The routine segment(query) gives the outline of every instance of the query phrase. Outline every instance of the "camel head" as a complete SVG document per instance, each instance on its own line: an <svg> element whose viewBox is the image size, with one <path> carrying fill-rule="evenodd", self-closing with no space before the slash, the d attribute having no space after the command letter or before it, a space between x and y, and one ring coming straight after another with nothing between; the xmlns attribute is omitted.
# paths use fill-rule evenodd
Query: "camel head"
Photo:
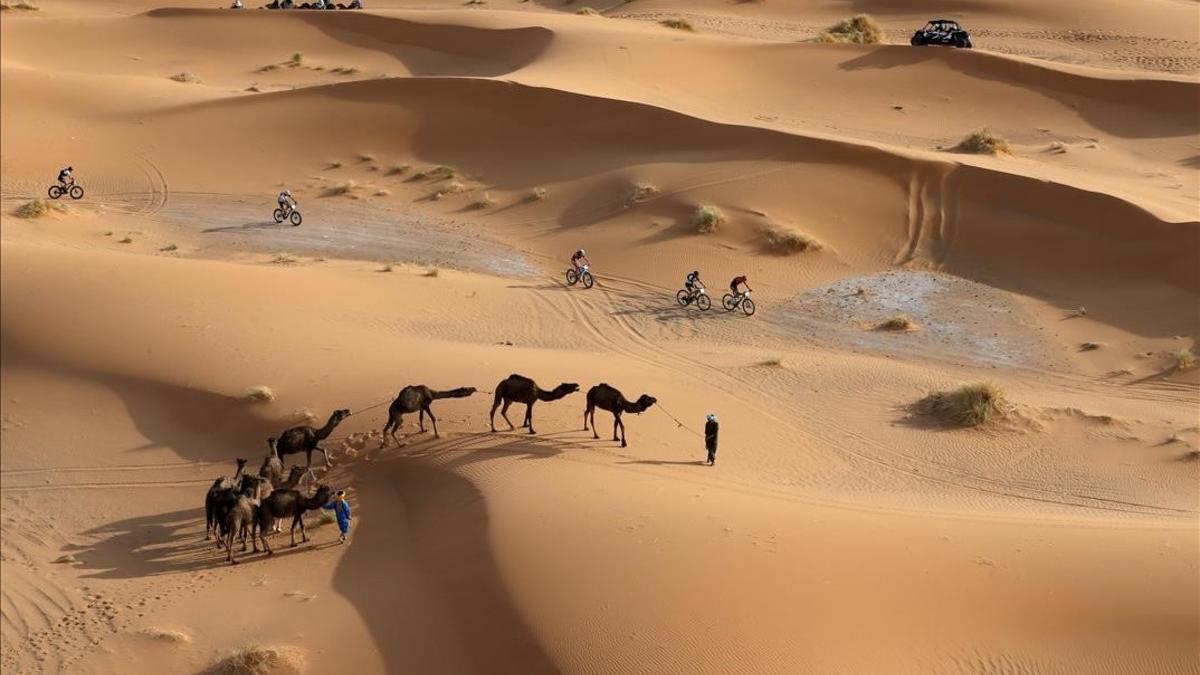
<svg viewBox="0 0 1200 675"><path fill-rule="evenodd" d="M657 402L657 398L646 394L644 394L639 397L635 403L638 414L652 406Z"/></svg>
<svg viewBox="0 0 1200 675"><path fill-rule="evenodd" d="M259 477L244 475L242 481L240 493L243 496L252 497L257 495L261 486L263 479Z"/></svg>
<svg viewBox="0 0 1200 675"><path fill-rule="evenodd" d="M237 472L240 473L242 472L247 462L247 459L237 458L236 460L237 468Z"/></svg>
<svg viewBox="0 0 1200 675"><path fill-rule="evenodd" d="M554 391L556 395L564 396L569 394L578 392L580 390L580 386L576 383L562 383L556 387Z"/></svg>
<svg viewBox="0 0 1200 675"><path fill-rule="evenodd" d="M324 505L329 502L334 493L331 487L323 484L319 484L313 499L314 502Z"/></svg>
<svg viewBox="0 0 1200 675"><path fill-rule="evenodd" d="M340 409L334 411L329 421L334 425L340 424L343 420L351 415L351 411L347 409Z"/></svg>

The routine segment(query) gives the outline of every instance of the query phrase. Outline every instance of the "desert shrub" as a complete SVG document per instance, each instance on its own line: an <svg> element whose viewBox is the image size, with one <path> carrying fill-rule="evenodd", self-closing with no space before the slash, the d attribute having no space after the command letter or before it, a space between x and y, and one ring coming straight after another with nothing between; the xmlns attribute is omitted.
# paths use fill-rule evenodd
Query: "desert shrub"
<svg viewBox="0 0 1200 675"><path fill-rule="evenodd" d="M822 246L820 242L813 238L791 228L770 225L763 228L762 233L764 246L771 252L782 255L800 252L821 250Z"/></svg>
<svg viewBox="0 0 1200 675"><path fill-rule="evenodd" d="M1011 154L1011 148L1007 140L985 128L970 133L954 148L961 152L976 154Z"/></svg>
<svg viewBox="0 0 1200 675"><path fill-rule="evenodd" d="M456 176L456 172L452 167L446 166L437 166L414 173L410 180L448 180Z"/></svg>
<svg viewBox="0 0 1200 675"><path fill-rule="evenodd" d="M170 76L170 79L177 82L186 83L201 83L200 79L192 73L188 72L181 72Z"/></svg>
<svg viewBox="0 0 1200 675"><path fill-rule="evenodd" d="M0 10L14 10L35 11L40 10L38 6L26 0L3 0L0 4Z"/></svg>
<svg viewBox="0 0 1200 675"><path fill-rule="evenodd" d="M275 264L292 264L298 262L298 258L287 252L276 253L271 262Z"/></svg>
<svg viewBox="0 0 1200 675"><path fill-rule="evenodd" d="M174 244L169 244L160 248L160 252L173 252L178 250L178 246Z"/></svg>
<svg viewBox="0 0 1200 675"><path fill-rule="evenodd" d="M439 268L431 268L422 274L422 276L431 278L435 278L439 277L440 273Z"/></svg>
<svg viewBox="0 0 1200 675"><path fill-rule="evenodd" d="M526 201L532 202L545 200L549 194L546 189L542 187L534 187L526 197Z"/></svg>
<svg viewBox="0 0 1200 675"><path fill-rule="evenodd" d="M359 161L363 163L373 162L375 159L374 155L369 153L360 153L358 157Z"/></svg>
<svg viewBox="0 0 1200 675"><path fill-rule="evenodd" d="M288 62L291 66L296 67L302 65L304 61L304 57L302 53L297 51L293 53Z"/></svg>
<svg viewBox="0 0 1200 675"><path fill-rule="evenodd" d="M917 411L946 423L967 427L975 427L986 423L997 417L1004 415L1007 407L1005 396L1000 388L990 383L977 383L961 386L953 390L933 392L917 403Z"/></svg>
<svg viewBox="0 0 1200 675"><path fill-rule="evenodd" d="M410 166L406 164L400 165L393 165L388 168L385 175L399 175L403 174L409 170Z"/></svg>
<svg viewBox="0 0 1200 675"><path fill-rule="evenodd" d="M1172 353L1172 357L1174 361L1174 366L1180 370L1189 369L1196 366L1196 356L1190 349L1184 348Z"/></svg>
<svg viewBox="0 0 1200 675"><path fill-rule="evenodd" d="M576 15L597 16L601 16L600 12L590 7L585 6L576 11Z"/></svg>
<svg viewBox="0 0 1200 675"><path fill-rule="evenodd" d="M721 225L725 222L725 217L722 211L718 207L711 205L699 205L697 208L693 217L693 223L699 233L710 233L715 231Z"/></svg>
<svg viewBox="0 0 1200 675"><path fill-rule="evenodd" d="M839 43L876 44L882 42L883 34L881 29L876 20L871 16L866 14L859 14L847 19L845 19L830 27L817 36L816 41L824 43Z"/></svg>
<svg viewBox="0 0 1200 675"><path fill-rule="evenodd" d="M61 208L49 200L38 198L21 205L14 211L14 215L21 218L32 219L43 217Z"/></svg>
<svg viewBox="0 0 1200 675"><path fill-rule="evenodd" d="M495 200L485 191L482 196L481 196L470 204L469 208L476 210L482 210L494 206Z"/></svg>
<svg viewBox="0 0 1200 675"><path fill-rule="evenodd" d="M643 183L639 183L632 187L629 199L629 203L636 203L644 201L650 198L659 192L658 188L654 185Z"/></svg>
<svg viewBox="0 0 1200 675"><path fill-rule="evenodd" d="M188 634L178 630L160 628L156 627L150 627L139 631L139 634L147 638L158 641L171 643L182 644L190 643L192 639Z"/></svg>
<svg viewBox="0 0 1200 675"><path fill-rule="evenodd" d="M781 367L785 364L783 358L779 356L771 356L757 363L756 365L764 367Z"/></svg>
<svg viewBox="0 0 1200 675"><path fill-rule="evenodd" d="M876 328L883 331L914 331L919 329L919 325L907 316L897 315L890 318L880 323Z"/></svg>
<svg viewBox="0 0 1200 675"><path fill-rule="evenodd" d="M694 27L687 20L675 18L658 21L660 24L669 28L691 32L694 32Z"/></svg>
<svg viewBox="0 0 1200 675"><path fill-rule="evenodd" d="M325 190L325 196L338 196L347 195L357 188L357 184L352 180L348 180L330 187Z"/></svg>
<svg viewBox="0 0 1200 675"><path fill-rule="evenodd" d="M305 670L306 660L303 652L298 648L287 646L256 645L252 644L236 649L223 659L204 671L203 675L297 675Z"/></svg>

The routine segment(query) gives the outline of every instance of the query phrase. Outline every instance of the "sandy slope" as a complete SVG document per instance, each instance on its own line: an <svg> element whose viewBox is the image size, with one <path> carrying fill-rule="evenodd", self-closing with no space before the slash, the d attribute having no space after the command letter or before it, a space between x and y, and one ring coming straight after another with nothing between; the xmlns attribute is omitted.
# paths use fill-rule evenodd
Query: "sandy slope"
<svg viewBox="0 0 1200 675"><path fill-rule="evenodd" d="M611 18L573 16L574 5L372 3L372 13L226 13L202 4L158 10L141 1L63 2L32 13L4 12L0 27L2 502L0 621L5 672L160 672L201 672L239 644L284 645L309 672L1040 672L1196 672L1198 515L1199 380L1170 357L1200 336L1200 247L1195 5L1183 2L1079 3L679 3L645 0L604 9ZM341 406L357 411L327 442L335 465L320 480L349 490L358 520L350 546L336 547L333 527L311 527L309 543L230 567L203 537L199 506L206 487L242 456L257 470L269 434ZM608 440L612 417L597 415L600 440L581 427L584 394L536 406L537 435L486 431L492 388L509 373L656 395L660 405L627 419L629 448ZM877 14L895 43L930 13L952 12L979 34L977 52L794 43L852 10ZM981 379L1000 384L1015 405L1006 421L984 430L943 429L908 411L928 390ZM476 397L435 403L442 437L412 436L404 448L378 449L384 402L406 383L478 387ZM682 273L699 266L717 296L727 277L749 272L760 307L753 318L674 305ZM40 220L12 216L66 161L75 164L89 197ZM821 241L822 250L780 257L764 247L763 226L789 226ZM597 264L599 284L588 292L559 282L566 252L584 244ZM980 125L1010 138L1014 156L982 157L948 150ZM306 223L297 229L268 222L272 194L284 184L298 192ZM720 412L723 444L717 468L702 467L699 428L707 411ZM714 235L698 236L691 221L697 204L717 204L729 218ZM899 312L923 325L916 333L880 333L873 325ZM266 383L279 397L267 405L242 400L246 388ZM686 35L653 22L682 14L701 30ZM414 176L439 164L454 168L452 178ZM180 631L178 642L145 631Z"/></svg>

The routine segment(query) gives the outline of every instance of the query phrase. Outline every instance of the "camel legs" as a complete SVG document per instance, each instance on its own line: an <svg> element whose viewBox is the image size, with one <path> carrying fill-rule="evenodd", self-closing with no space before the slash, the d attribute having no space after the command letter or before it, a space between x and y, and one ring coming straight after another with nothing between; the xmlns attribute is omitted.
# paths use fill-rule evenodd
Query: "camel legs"
<svg viewBox="0 0 1200 675"><path fill-rule="evenodd" d="M516 428L511 421L507 416L507 412L512 402L506 399L503 403L501 410L501 415L505 422L509 424L510 430L514 430Z"/></svg>
<svg viewBox="0 0 1200 675"><path fill-rule="evenodd" d="M274 554L270 547L267 536L273 524L271 517L263 515L265 516L260 517L258 525L258 533L263 545L263 549L268 556Z"/></svg>
<svg viewBox="0 0 1200 675"><path fill-rule="evenodd" d="M403 414L397 416L395 421L391 428L390 434L392 438L396 443L398 447L403 447L404 443L402 443L397 434L403 423Z"/></svg>
<svg viewBox="0 0 1200 675"><path fill-rule="evenodd" d="M331 466L326 450L318 445L306 451L306 467L311 467L311 458L313 451L320 451L325 461L325 465L327 468Z"/></svg>
<svg viewBox="0 0 1200 675"><path fill-rule="evenodd" d="M527 406L525 420L523 427L529 427L529 434L532 435L536 433L533 427L532 422L532 410L534 403L530 402Z"/></svg>
<svg viewBox="0 0 1200 675"><path fill-rule="evenodd" d="M397 439L395 434L402 423L402 415L399 419L393 418L390 414L381 433L381 437L380 448L386 447L388 434L399 444L399 440Z"/></svg>
<svg viewBox="0 0 1200 675"><path fill-rule="evenodd" d="M298 524L302 534L302 543L306 543L308 541L305 527L303 520L303 510L294 515L293 522L291 528L291 546L294 547L297 545L295 539L295 530Z"/></svg>
<svg viewBox="0 0 1200 675"><path fill-rule="evenodd" d="M614 430L614 441L617 440L616 435L616 427L619 426L621 438L620 439L622 448L627 447L625 436L625 428L621 417L618 413L615 417Z"/></svg>
<svg viewBox="0 0 1200 675"><path fill-rule="evenodd" d="M620 418L620 413L614 413L613 434L613 440L615 441L619 440L618 435L618 427L622 424Z"/></svg>
<svg viewBox="0 0 1200 675"><path fill-rule="evenodd" d="M440 437L437 429L436 420L430 408L427 407L422 410L422 414L427 414L431 422L435 439ZM423 427L421 431L424 431Z"/></svg>
<svg viewBox="0 0 1200 675"><path fill-rule="evenodd" d="M589 430L589 425L588 421L589 413L593 413L593 408L589 405L585 410L583 417L584 425L584 431Z"/></svg>
<svg viewBox="0 0 1200 675"><path fill-rule="evenodd" d="M424 417L426 413L425 409L418 409L419 419L419 432L423 433L425 432L424 421ZM432 415L429 416L432 418Z"/></svg>

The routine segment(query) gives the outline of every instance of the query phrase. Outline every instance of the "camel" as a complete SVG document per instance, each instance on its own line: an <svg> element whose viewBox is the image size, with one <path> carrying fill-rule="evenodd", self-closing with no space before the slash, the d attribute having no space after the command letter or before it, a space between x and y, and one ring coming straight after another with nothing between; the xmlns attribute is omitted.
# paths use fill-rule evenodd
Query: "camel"
<svg viewBox="0 0 1200 675"><path fill-rule="evenodd" d="M436 421L430 407L434 400L449 398L464 398L473 395L477 390L472 387L464 387L446 391L435 391L424 385L410 385L402 389L389 408L388 420L383 429L380 448L385 446L389 432L398 445L402 445L396 434L402 425L403 414L419 413L419 432L424 433L424 418L427 414L431 421L435 438L439 438Z"/></svg>
<svg viewBox="0 0 1200 675"><path fill-rule="evenodd" d="M262 499L261 493L264 480L253 476L246 476L240 489L232 500L222 505L225 509L221 520L224 528L225 546L227 553L227 561L231 564L239 563L233 556L233 544L235 537L241 536L242 552L246 551L246 534L249 527L254 521ZM257 552L257 541L253 550Z"/></svg>
<svg viewBox="0 0 1200 675"><path fill-rule="evenodd" d="M319 429L307 425L295 427L284 431L274 444L275 453L281 458L291 454L306 453L306 466L311 466L311 456L314 450L319 450L325 458L326 467L331 465L325 450L318 445L319 442L329 437L338 424L351 415L349 410L342 409L334 411L325 425Z"/></svg>
<svg viewBox="0 0 1200 675"><path fill-rule="evenodd" d="M532 379L516 374L512 374L496 386L493 406L490 413L491 431L495 432L494 418L496 410L503 403L501 414L503 418L510 426L510 430L516 428L505 414L512 403L524 403L527 407L522 428L529 427L529 434L536 434L532 422L532 409L535 401L555 401L579 390L579 385L574 383L562 383L550 391L542 390Z"/></svg>
<svg viewBox="0 0 1200 675"><path fill-rule="evenodd" d="M268 438L267 440L269 451L263 462L258 475L267 480L275 487L282 481L283 467L281 459L276 451L275 442L276 438Z"/></svg>
<svg viewBox="0 0 1200 675"><path fill-rule="evenodd" d="M241 479L247 459L236 458L237 469L232 478L224 476L217 478L208 491L205 498L206 532L204 540L208 540L218 524L214 516L214 510L219 494L240 487Z"/></svg>
<svg viewBox="0 0 1200 675"><path fill-rule="evenodd" d="M264 500L258 510L257 527L258 534L268 555L274 554L267 539L267 534L276 519L292 516L291 535L291 546L296 546L295 529L299 524L302 535L302 542L308 541L302 515L307 511L320 508L329 502L334 492L328 485L318 484L316 494L312 497L306 497L298 491L289 489L277 490Z"/></svg>
<svg viewBox="0 0 1200 675"><path fill-rule="evenodd" d="M627 447L625 436L625 428L621 417L622 413L631 413L640 414L657 402L655 398L646 394L641 395L636 402L630 403L619 390L604 383L591 388L587 394L587 405L584 415L584 431L588 430L588 421L590 416L594 438L599 439L594 418L596 407L611 412L614 416L613 441L620 440L622 448ZM620 431L620 439L617 434L618 427Z"/></svg>

